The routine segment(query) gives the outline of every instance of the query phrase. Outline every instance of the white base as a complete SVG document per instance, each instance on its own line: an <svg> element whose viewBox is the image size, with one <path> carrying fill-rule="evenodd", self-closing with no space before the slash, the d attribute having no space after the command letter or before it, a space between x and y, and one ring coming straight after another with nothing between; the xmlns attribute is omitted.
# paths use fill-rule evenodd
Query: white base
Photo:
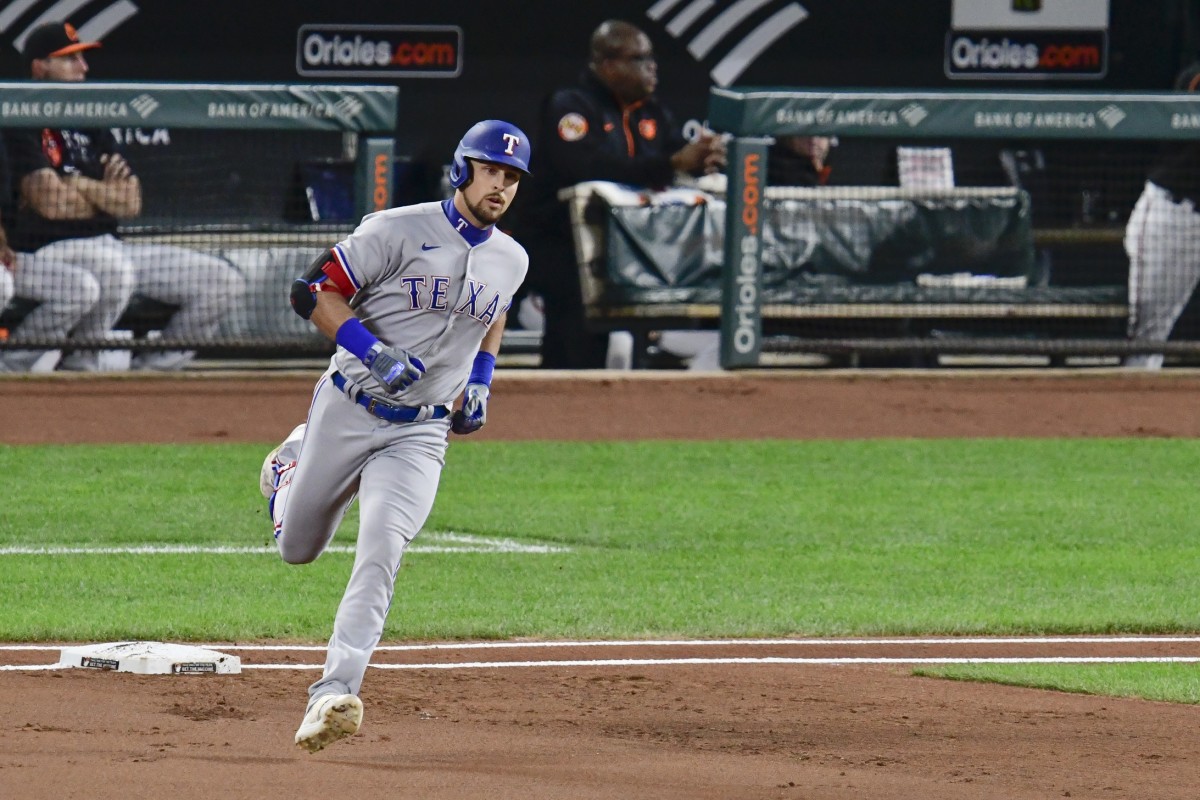
<svg viewBox="0 0 1200 800"><path fill-rule="evenodd" d="M240 658L201 647L155 642L118 642L62 648L58 665L63 666L144 674L241 674Z"/></svg>

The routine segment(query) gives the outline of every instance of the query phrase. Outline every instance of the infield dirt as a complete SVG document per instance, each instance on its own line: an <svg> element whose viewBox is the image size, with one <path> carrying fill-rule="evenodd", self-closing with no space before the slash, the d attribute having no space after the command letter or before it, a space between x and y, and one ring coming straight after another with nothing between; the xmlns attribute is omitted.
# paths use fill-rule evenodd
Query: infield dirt
<svg viewBox="0 0 1200 800"><path fill-rule="evenodd" d="M550 798L787 798L795 800L1005 798L1195 798L1200 784L1200 708L919 678L901 665L722 664L442 669L437 664L482 660L480 652L381 653L375 661L430 665L428 669L370 670L364 689L365 719L361 734L310 757L291 744L312 671L248 669L238 676L170 678L84 671L0 671L0 798L170 797L174 800L277 797ZM558 376L500 371L486 429L469 440L510 439L774 438L1200 436L1196 373L771 373L708 377L680 374ZM0 442L275 442L305 415L316 373L250 379L234 375L175 378L0 379ZM1200 655L1200 643L1080 643L715 646L489 650L492 661L798 655L881 657L945 655ZM245 651L243 665L320 660L313 652ZM49 642L44 650L1 651L0 662L25 665L55 662L57 649Z"/></svg>

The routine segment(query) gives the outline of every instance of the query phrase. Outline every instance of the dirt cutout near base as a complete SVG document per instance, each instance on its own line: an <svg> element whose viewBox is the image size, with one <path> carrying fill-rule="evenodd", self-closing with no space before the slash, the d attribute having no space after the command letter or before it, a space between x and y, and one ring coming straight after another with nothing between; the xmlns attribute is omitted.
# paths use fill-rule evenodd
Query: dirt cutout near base
<svg viewBox="0 0 1200 800"><path fill-rule="evenodd" d="M257 798L402 797L440 799L788 798L794 800L903 800L1091 798L1193 799L1200 788L1200 708L921 678L906 664L866 663L862 659L1023 655L1200 655L1200 642L1115 642L1097 639L1059 642L772 643L380 650L364 683L364 725L359 734L312 756L292 744L309 685L319 674L321 651L238 650L246 669L238 676L142 676L92 671L0 669L6 712L0 722L0 796L34 800L84 797ZM975 436L1200 436L1199 375L1191 373L798 374L571 376L500 371L486 429L454 446L491 439L836 438ZM297 376L0 380L1 419L0 443L255 441L272 445L305 416L316 373ZM0 649L0 666L25 667L57 661L55 642L39 649ZM848 663L698 663L742 657L855 659ZM561 666L562 661L626 660L612 666ZM515 666L538 660L560 665Z"/></svg>

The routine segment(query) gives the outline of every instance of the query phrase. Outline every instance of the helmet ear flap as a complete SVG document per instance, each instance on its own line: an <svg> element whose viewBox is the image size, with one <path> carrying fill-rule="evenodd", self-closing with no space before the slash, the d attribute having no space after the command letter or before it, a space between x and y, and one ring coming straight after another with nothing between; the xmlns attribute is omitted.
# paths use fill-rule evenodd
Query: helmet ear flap
<svg viewBox="0 0 1200 800"><path fill-rule="evenodd" d="M453 164L450 171L449 179L452 186L457 189L465 189L471 182L473 177L473 173L470 161L466 158L456 154Z"/></svg>

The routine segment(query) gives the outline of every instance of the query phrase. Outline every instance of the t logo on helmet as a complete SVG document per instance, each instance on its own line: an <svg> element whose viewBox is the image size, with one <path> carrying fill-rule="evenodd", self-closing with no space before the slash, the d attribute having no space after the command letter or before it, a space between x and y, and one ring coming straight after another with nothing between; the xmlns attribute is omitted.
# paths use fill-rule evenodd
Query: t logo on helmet
<svg viewBox="0 0 1200 800"><path fill-rule="evenodd" d="M520 143L520 138L510 133L505 133L501 136L506 141L507 146L504 152L507 155L514 155L514 150Z"/></svg>

